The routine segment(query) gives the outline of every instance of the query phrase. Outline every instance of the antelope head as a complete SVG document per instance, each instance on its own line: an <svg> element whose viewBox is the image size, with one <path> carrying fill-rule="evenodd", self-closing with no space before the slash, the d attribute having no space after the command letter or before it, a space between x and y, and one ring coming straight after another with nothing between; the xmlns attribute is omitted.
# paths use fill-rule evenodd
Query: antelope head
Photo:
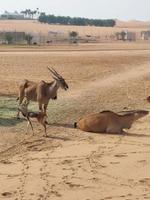
<svg viewBox="0 0 150 200"><path fill-rule="evenodd" d="M60 86L62 89L67 90L69 88L68 85L63 77L59 74L57 73L59 72L55 72L57 71L53 68L50 68L48 67L49 70L52 74L53 79L57 81L57 82Z"/></svg>
<svg viewBox="0 0 150 200"><path fill-rule="evenodd" d="M135 110L134 112L133 110L134 116L136 120L141 118L144 117L149 114L149 111L145 110Z"/></svg>

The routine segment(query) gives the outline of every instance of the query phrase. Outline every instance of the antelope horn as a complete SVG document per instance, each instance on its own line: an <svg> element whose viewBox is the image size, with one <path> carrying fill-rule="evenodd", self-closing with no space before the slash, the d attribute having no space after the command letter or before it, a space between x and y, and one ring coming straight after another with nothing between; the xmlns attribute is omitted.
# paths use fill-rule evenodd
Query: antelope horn
<svg viewBox="0 0 150 200"><path fill-rule="evenodd" d="M54 76L58 77L58 76L51 68L47 67Z"/></svg>
<svg viewBox="0 0 150 200"><path fill-rule="evenodd" d="M52 70L56 73L58 77L62 78L62 77L52 66Z"/></svg>
<svg viewBox="0 0 150 200"><path fill-rule="evenodd" d="M49 68L48 66L48 68L52 74L58 78L62 78L61 77L53 68Z"/></svg>

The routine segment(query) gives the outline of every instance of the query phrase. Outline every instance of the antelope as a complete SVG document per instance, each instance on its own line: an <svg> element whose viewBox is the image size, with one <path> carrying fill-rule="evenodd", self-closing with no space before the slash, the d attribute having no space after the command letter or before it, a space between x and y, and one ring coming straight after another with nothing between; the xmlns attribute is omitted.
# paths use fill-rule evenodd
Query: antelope
<svg viewBox="0 0 150 200"><path fill-rule="evenodd" d="M148 96L147 99L148 102L150 102L150 96Z"/></svg>
<svg viewBox="0 0 150 200"><path fill-rule="evenodd" d="M22 103L18 108L18 109L26 119L28 123L27 122L27 127L26 134L27 134L29 129L29 125L31 126L32 132L34 136L34 133L33 126L31 120L33 118L35 118L44 128L45 135L47 138L46 125L47 124L48 124L46 120L47 119L47 115L44 112L40 111L36 112L32 112L28 111L28 107L27 109L28 103L26 101Z"/></svg>
<svg viewBox="0 0 150 200"><path fill-rule="evenodd" d="M123 129L130 129L133 123L137 120L145 116L149 113L149 111L143 110L133 110L131 111L123 111L122 113L118 114L111 111L103 111L99 113L94 114L90 114L82 118L77 122L74 123L74 127L82 130L87 132L104 133L117 133L119 134L124 133Z"/></svg>
<svg viewBox="0 0 150 200"><path fill-rule="evenodd" d="M54 99L53 100L57 99L57 92L60 87L65 90L66 90L69 88L65 80L55 69L51 68L48 67L48 69L52 74L54 81L48 83L48 82L43 81L43 80L38 83L36 82L30 81L26 79L22 81L19 85L19 95L17 99L18 101L19 99L19 105L21 105L24 99L27 103L27 105L28 105L30 101L37 101L39 106L39 110L45 113L46 113L47 107L50 99ZM19 118L20 111L18 109L17 118Z"/></svg>

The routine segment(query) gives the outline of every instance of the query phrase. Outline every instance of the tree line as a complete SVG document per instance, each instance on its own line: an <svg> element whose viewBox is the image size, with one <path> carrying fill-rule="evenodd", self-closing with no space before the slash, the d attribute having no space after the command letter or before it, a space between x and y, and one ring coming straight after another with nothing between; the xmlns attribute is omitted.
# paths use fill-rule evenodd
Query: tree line
<svg viewBox="0 0 150 200"><path fill-rule="evenodd" d="M47 15L45 13L41 13L38 20L39 20L39 22L51 24L55 24L70 25L86 26L90 25L88 26L92 26L109 27L114 27L116 23L116 21L112 19L103 19L105 20L99 19L92 19L77 17L72 17L66 16L68 17L63 16Z"/></svg>
<svg viewBox="0 0 150 200"><path fill-rule="evenodd" d="M116 25L116 21L113 19L93 19L78 17L60 16L50 15L52 14L46 15L45 12L41 12L40 13L39 8L37 8L33 10L29 9L26 9L21 11L21 15L22 13L26 19L38 19L39 22L51 24L55 24L70 25L87 26L92 26L109 27L114 27ZM16 13L18 13L17 11Z"/></svg>

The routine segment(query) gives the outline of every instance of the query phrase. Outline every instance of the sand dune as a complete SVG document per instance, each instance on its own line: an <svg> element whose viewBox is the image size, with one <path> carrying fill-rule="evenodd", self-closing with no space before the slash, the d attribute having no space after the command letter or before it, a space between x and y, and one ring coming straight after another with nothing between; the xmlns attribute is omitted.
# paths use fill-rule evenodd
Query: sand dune
<svg viewBox="0 0 150 200"><path fill-rule="evenodd" d="M40 34L46 34L51 31L68 34L68 32L72 31L76 31L78 32L80 36L90 35L93 36L97 36L110 35L116 32L118 32L122 30L128 30L136 32L141 32L141 30L145 30L149 29L150 25L150 22L141 22L133 21L127 22L117 21L117 22L116 26L112 28L110 27L104 27L84 26L75 26L55 25L51 25L40 23L35 20L0 20L0 31L18 31L31 32Z"/></svg>
<svg viewBox="0 0 150 200"><path fill-rule="evenodd" d="M148 28L149 30L150 26L150 21L141 21L135 20L123 21L117 20L116 23L116 27L124 28L128 28L126 27L131 28Z"/></svg>

